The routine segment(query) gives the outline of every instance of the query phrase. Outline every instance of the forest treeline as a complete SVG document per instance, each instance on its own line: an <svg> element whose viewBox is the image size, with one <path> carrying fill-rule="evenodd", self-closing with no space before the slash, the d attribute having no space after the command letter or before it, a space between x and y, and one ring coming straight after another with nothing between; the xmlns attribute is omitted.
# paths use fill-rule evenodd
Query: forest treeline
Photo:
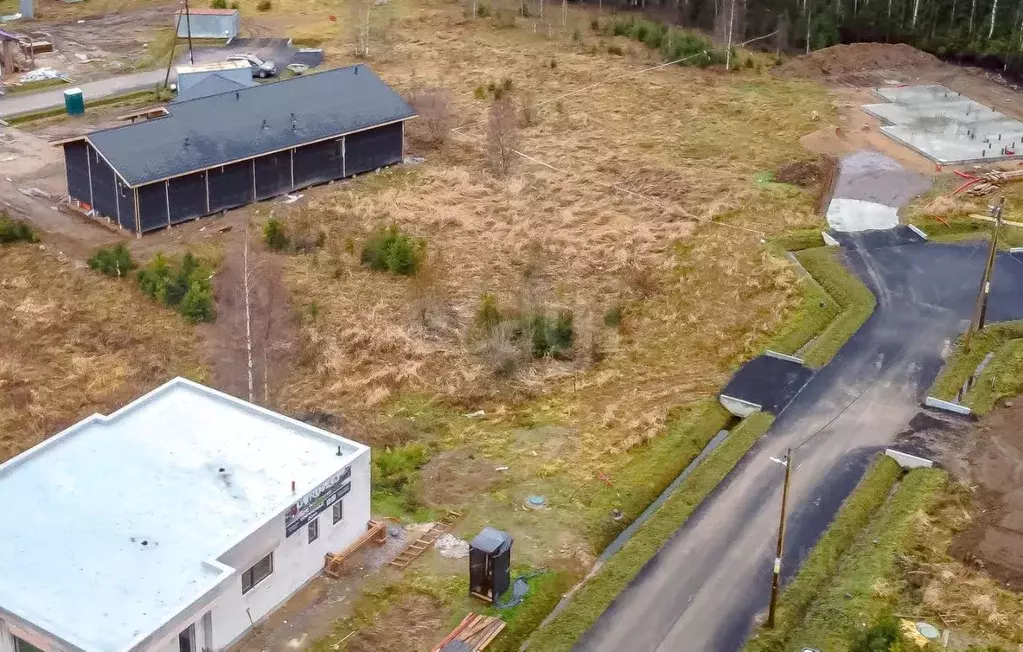
<svg viewBox="0 0 1023 652"><path fill-rule="evenodd" d="M722 44L728 41L729 29L734 43L776 32L774 36L759 43L765 47L804 52L837 44L867 41L908 44L943 58L1005 71L1016 78L1023 76L1023 0L619 0L584 0L589 3L625 10L637 10L670 23L712 32Z"/></svg>

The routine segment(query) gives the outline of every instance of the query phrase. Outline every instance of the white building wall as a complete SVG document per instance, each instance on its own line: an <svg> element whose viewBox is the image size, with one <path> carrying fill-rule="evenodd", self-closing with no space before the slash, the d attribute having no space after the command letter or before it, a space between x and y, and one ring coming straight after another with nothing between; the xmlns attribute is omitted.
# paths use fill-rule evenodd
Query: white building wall
<svg viewBox="0 0 1023 652"><path fill-rule="evenodd" d="M351 492L343 498L343 520L336 525L332 524L332 508L328 507L316 517L319 523L319 538L309 545L307 527L303 526L290 537L285 537L285 512L279 514L222 556L218 561L235 569L235 573L221 586L189 607L134 649L139 652L178 652L178 635L192 623L196 626L196 649L219 650L234 642L322 571L327 552L339 552L365 533L370 517L370 451L366 447L351 462ZM274 555L273 573L242 595L241 574L271 551ZM0 652L13 652L13 640L0 612ZM202 615L208 611L212 611L213 641L204 641ZM53 642L52 650L67 649Z"/></svg>
<svg viewBox="0 0 1023 652"><path fill-rule="evenodd" d="M221 557L219 561L236 569L235 575L227 581L219 595L206 605L199 606L182 615L166 638L152 647L145 648L146 652L177 652L177 635L193 621L196 625L197 646L215 650L223 649L234 642L322 571L327 552L339 552L365 533L370 517L370 449L365 449L351 463L351 492L343 498L343 519L336 526L332 524L332 510L330 506L318 515L319 538L309 545L306 526L285 538L285 515L280 514ZM246 593L242 594L241 574L271 551L274 555L274 572ZM203 642L202 614L212 610L213 644Z"/></svg>

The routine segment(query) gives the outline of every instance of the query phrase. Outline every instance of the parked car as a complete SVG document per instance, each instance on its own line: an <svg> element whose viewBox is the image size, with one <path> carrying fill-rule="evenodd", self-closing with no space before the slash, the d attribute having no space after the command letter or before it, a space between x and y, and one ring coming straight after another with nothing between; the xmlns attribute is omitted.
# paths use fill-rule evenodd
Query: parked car
<svg viewBox="0 0 1023 652"><path fill-rule="evenodd" d="M246 53L247 54L232 55L227 58L228 61L244 61L250 65L253 77L264 78L274 76L278 73L274 62L270 61L266 61L255 55Z"/></svg>

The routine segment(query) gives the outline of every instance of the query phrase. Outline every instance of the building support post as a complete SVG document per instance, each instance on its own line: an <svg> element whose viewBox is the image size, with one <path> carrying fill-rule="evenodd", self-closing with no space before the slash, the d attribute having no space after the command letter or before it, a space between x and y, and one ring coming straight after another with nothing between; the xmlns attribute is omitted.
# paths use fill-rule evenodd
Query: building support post
<svg viewBox="0 0 1023 652"><path fill-rule="evenodd" d="M257 201L256 171L255 158L252 158L252 180L253 198L253 202Z"/></svg>
<svg viewBox="0 0 1023 652"><path fill-rule="evenodd" d="M206 210L207 216L211 211L211 207L209 189L209 169L204 172L204 177L206 197Z"/></svg>
<svg viewBox="0 0 1023 652"><path fill-rule="evenodd" d="M135 220L137 233L142 234L141 222L140 207L139 201L138 188L133 188L133 201L135 216Z"/></svg>
<svg viewBox="0 0 1023 652"><path fill-rule="evenodd" d="M87 143L86 147L87 159L87 169L89 185L89 195L90 211L95 212L94 200L93 185L91 170L92 146Z"/></svg>
<svg viewBox="0 0 1023 652"><path fill-rule="evenodd" d="M293 148L289 151L290 165L291 183L290 187L291 191L295 190L294 162L294 157L295 149Z"/></svg>
<svg viewBox="0 0 1023 652"><path fill-rule="evenodd" d="M342 178L347 178L346 165L346 137L341 137L341 149L342 171Z"/></svg>
<svg viewBox="0 0 1023 652"><path fill-rule="evenodd" d="M171 225L171 215L169 193L169 180L164 181L165 187L166 209L167 213L167 224L169 228Z"/></svg>
<svg viewBox="0 0 1023 652"><path fill-rule="evenodd" d="M123 228L122 224L120 221L120 192L117 177L115 172L113 180L114 180L114 189L115 193L114 197L115 201L115 213L117 221L119 228Z"/></svg>

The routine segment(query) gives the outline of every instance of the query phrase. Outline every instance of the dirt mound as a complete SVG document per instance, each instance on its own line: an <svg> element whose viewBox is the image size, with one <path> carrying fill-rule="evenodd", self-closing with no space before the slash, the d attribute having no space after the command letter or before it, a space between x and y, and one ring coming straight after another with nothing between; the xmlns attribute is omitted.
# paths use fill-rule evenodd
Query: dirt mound
<svg viewBox="0 0 1023 652"><path fill-rule="evenodd" d="M805 160L788 163L783 165L774 173L774 179L776 182L792 184L802 187L814 187L820 182L823 172L822 162L818 160Z"/></svg>
<svg viewBox="0 0 1023 652"><path fill-rule="evenodd" d="M1016 399L1006 406L993 411L984 422L978 425L968 439L971 443L960 460L959 474L976 486L976 498L981 510L969 528L954 541L950 552L965 561L976 563L986 569L992 576L1017 589L1023 588L1023 431L1018 424L1023 423L1023 400Z"/></svg>
<svg viewBox="0 0 1023 652"><path fill-rule="evenodd" d="M931 70L941 66L942 62L934 56L904 44L857 43L828 47L794 59L781 66L779 73L786 76L833 80L876 71L895 71L906 72Z"/></svg>

